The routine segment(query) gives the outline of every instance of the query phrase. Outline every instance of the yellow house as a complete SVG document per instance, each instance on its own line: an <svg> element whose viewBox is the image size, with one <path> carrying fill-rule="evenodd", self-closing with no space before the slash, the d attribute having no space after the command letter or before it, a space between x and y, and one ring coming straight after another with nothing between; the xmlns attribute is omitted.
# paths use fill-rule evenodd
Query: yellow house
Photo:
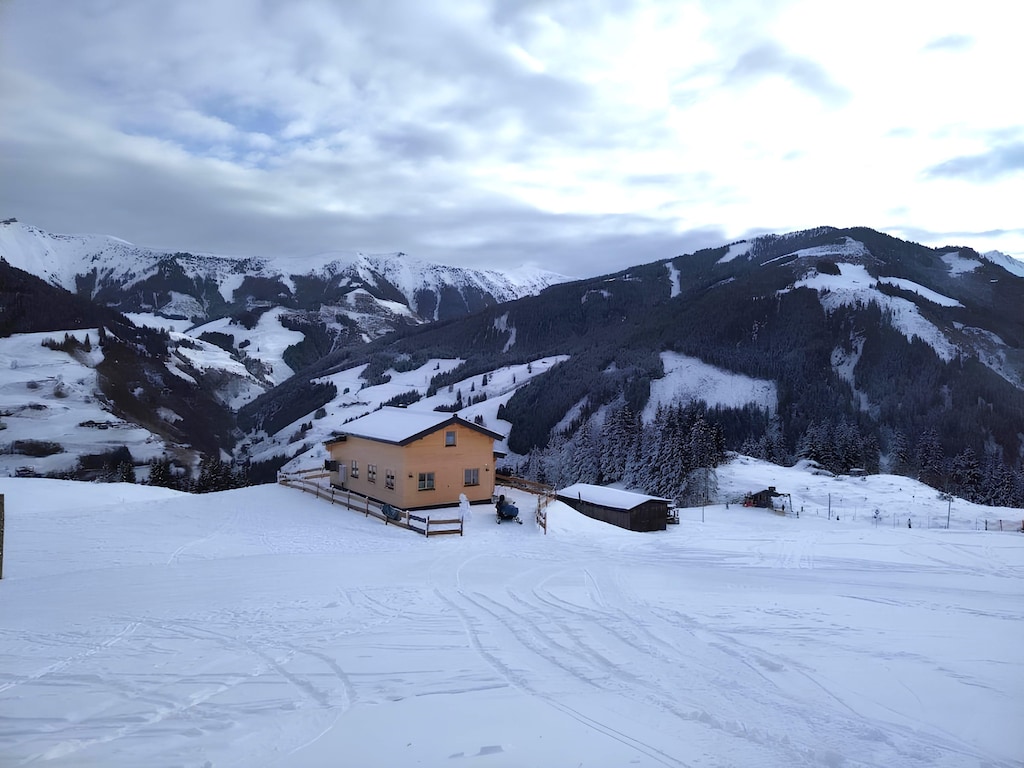
<svg viewBox="0 0 1024 768"><path fill-rule="evenodd" d="M343 433L325 443L330 456L327 466L331 473L331 484L407 510L458 505L460 494L464 494L470 503L490 502L494 492L494 465L496 455L493 443L504 436L449 413L386 407L346 424Z"/></svg>

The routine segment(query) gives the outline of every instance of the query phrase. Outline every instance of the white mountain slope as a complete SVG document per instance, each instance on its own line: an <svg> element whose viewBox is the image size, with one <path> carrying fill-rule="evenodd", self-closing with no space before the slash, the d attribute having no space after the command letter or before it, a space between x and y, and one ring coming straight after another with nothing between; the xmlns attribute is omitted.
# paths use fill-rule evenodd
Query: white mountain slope
<svg viewBox="0 0 1024 768"><path fill-rule="evenodd" d="M7 550L0 590L0 764L114 768L235 765L255 768L525 766L805 766L809 768L1011 768L1024 755L1020 602L1024 589L1024 541L1019 533L998 532L996 519L1020 513L940 500L934 491L904 478L835 479L738 458L718 473L724 496L705 508L682 509L680 524L660 533L632 533L588 519L558 501L549 506L547 533L533 523L534 498L510 489L506 494L527 514L524 526L496 525L490 507L472 507L462 537L423 538L280 485L198 496L134 485L0 479L6 503ZM798 519L722 502L771 483L805 510Z"/></svg>
<svg viewBox="0 0 1024 768"><path fill-rule="evenodd" d="M0 255L12 265L43 278L72 292L76 291L78 277L96 270L98 281L128 288L156 274L161 264L171 257L189 278L210 280L216 285L225 302L231 302L235 291L246 277L277 279L294 290L296 276L334 277L345 273L354 283L360 280L377 288L381 277L396 288L409 306L418 312L425 292L452 289L462 292L475 289L503 302L535 293L547 286L569 278L541 270L522 267L508 272L465 269L423 261L401 253L383 254L364 254L356 252L330 252L306 256L287 255L275 259L175 252L140 247L111 236L53 234L15 220L0 222ZM424 319L437 319L439 300Z"/></svg>
<svg viewBox="0 0 1024 768"><path fill-rule="evenodd" d="M1010 256L1002 252L993 250L982 254L982 257L993 263L1002 267L1012 274L1020 277L1024 277L1024 260Z"/></svg>
<svg viewBox="0 0 1024 768"><path fill-rule="evenodd" d="M79 353L77 357L41 346L44 339L63 339L64 333L35 333L0 339L0 476L10 476L27 467L39 474L72 471L83 456L103 454L125 446L134 460L144 463L163 454L168 449L163 440L151 431L113 416L100 392L95 369L104 355L97 344L90 353ZM77 332L78 341L84 341L85 334Z"/></svg>

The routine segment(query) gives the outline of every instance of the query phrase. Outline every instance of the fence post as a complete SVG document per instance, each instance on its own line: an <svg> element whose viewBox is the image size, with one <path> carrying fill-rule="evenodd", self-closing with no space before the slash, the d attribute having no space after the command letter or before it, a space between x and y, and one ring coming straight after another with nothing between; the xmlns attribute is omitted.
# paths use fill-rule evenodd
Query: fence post
<svg viewBox="0 0 1024 768"><path fill-rule="evenodd" d="M425 537L429 537L429 532L430 518L428 514L425 519L425 530L424 528Z"/></svg>
<svg viewBox="0 0 1024 768"><path fill-rule="evenodd" d="M4 494L0 494L0 580L3 576L4 537L4 526L5 522L4 501L5 499Z"/></svg>

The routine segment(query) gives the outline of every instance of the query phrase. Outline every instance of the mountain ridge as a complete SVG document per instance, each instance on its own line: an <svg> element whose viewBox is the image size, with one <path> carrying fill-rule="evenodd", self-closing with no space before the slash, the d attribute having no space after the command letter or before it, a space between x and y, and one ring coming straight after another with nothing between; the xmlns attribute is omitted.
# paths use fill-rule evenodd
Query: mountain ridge
<svg viewBox="0 0 1024 768"><path fill-rule="evenodd" d="M979 498L986 494L963 479L973 461L1019 474L1024 448L1024 319L1012 308L1024 306L1024 279L1000 259L957 246L930 248L863 227L820 227L781 235L768 235L640 264L611 274L557 283L507 302L487 301L471 290L415 294L416 284L439 285L419 262L403 255L388 275L366 254L343 267L335 253L321 254L321 271L299 275L231 273L231 306L224 301L224 281L190 279L193 254L174 254L128 288L128 299L155 290L166 306L193 307L221 319L190 327L195 340L166 333L168 365L187 373L197 387L227 387L217 399L234 413L235 431L220 442L237 459L279 463L303 455L349 420L385 403L442 409L483 418L506 434L510 466L535 477L551 473L568 482L610 482L628 475L636 487L667 497L694 493L685 474L640 472L637 456L650 467L683 466L684 459L665 459L689 438L678 431L706 421L718 446L783 463L804 457L834 468L890 469L927 475L933 483L953 483ZM635 455L628 470L621 455L595 475L576 460L588 454L587 441L626 441ZM91 285L76 279L78 293L117 308L131 302L97 271ZM242 365L264 389L226 372ZM1020 478L1000 498L1024 498ZM714 398L707 388L731 387L730 398Z"/></svg>
<svg viewBox="0 0 1024 768"><path fill-rule="evenodd" d="M459 315L458 310L446 308L441 294L455 290L471 312L476 304L505 302L570 279L541 269L521 267L509 271L466 269L426 261L401 253L369 254L356 251L329 251L308 256L286 255L279 258L234 256L146 248L112 236L55 234L10 218L0 223L0 255L13 265L75 293L108 303L113 285L123 294L176 265L183 276L208 290L213 287L228 307L247 277L268 280L293 293L297 290L295 278L313 278L336 289L364 285L385 293L393 289L413 311L430 321ZM165 305L142 300L132 303L123 301L122 311L160 311ZM212 307L199 300L197 307L202 309L192 319L209 321ZM426 291L435 293L434 301L427 300ZM414 285L410 280L412 274L419 278ZM258 301L260 296L246 296Z"/></svg>

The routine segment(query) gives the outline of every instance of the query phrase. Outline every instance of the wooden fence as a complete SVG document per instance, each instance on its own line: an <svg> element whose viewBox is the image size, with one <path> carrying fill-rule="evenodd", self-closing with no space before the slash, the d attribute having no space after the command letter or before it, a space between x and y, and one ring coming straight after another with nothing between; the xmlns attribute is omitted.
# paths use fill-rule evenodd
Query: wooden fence
<svg viewBox="0 0 1024 768"><path fill-rule="evenodd" d="M535 519L538 525L547 533L547 507L555 498L555 489L547 485L504 474L496 474L496 481L498 485L528 492L538 496L535 514Z"/></svg>
<svg viewBox="0 0 1024 768"><path fill-rule="evenodd" d="M278 482L283 485L313 494L318 498L330 501L381 520L387 525L391 525L418 533L427 537L439 535L464 534L462 518L443 518L426 515L416 515L351 491L341 490L329 485L325 486L318 481L328 477L330 474L320 469L278 474Z"/></svg>

